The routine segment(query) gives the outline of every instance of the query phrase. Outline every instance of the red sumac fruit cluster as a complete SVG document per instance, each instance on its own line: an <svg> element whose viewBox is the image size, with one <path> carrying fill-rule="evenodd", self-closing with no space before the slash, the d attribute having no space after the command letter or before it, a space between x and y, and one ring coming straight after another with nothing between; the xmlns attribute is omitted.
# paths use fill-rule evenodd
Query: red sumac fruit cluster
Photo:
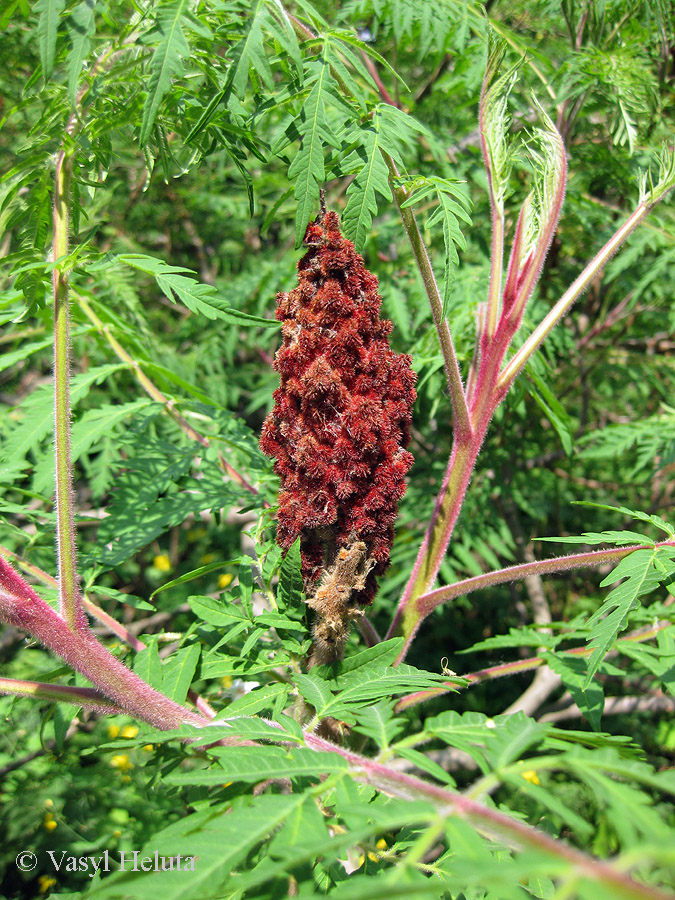
<svg viewBox="0 0 675 900"><path fill-rule="evenodd" d="M383 573L389 562L398 502L406 491L405 476L414 461L408 446L416 377L408 355L394 353L388 343L393 324L379 317L381 303L376 277L367 270L352 243L341 235L337 213L324 211L307 229L304 241L308 250L298 265L298 285L293 291L278 293L276 316L282 323L283 341L273 364L280 375L280 386L274 393L275 405L265 421L260 445L264 453L275 458L275 470L282 480L278 518L278 541L285 550L300 536L305 586L308 592L317 585L324 570L332 565L340 548L362 540L373 563L364 587L350 600L362 606L371 602L376 590L375 575Z"/></svg>

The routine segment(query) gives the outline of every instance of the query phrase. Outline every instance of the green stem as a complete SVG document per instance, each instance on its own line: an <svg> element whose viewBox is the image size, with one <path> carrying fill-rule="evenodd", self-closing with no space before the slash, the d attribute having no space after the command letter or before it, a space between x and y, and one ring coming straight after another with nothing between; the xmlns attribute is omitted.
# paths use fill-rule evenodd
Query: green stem
<svg viewBox="0 0 675 900"><path fill-rule="evenodd" d="M413 210L402 205L409 198L406 189L395 181L399 174L392 158L383 150L383 156L389 170L394 195L404 227L408 236L419 272L431 307L434 322L440 343L454 416L456 433L464 437L471 436L471 423L460 370L452 337L447 321L443 314L443 304L425 244L422 238Z"/></svg>
<svg viewBox="0 0 675 900"><path fill-rule="evenodd" d="M89 82L83 84L76 96L75 107L68 120L56 165L53 210L53 260L54 341L55 437L55 461L57 544L60 606L61 616L71 630L87 628L87 620L82 608L77 575L75 533L72 495L70 445L70 402L69 397L70 355L69 332L70 328L69 289L66 257L69 251L69 204L72 175L74 137L82 125L80 118L82 103L90 89L96 75L108 69L125 48L133 44L133 34L125 42L125 47L116 50L109 47L97 58L89 73Z"/></svg>
<svg viewBox="0 0 675 900"><path fill-rule="evenodd" d="M69 389L70 367L70 342L69 290L65 259L69 250L69 196L73 162L63 149L57 161L53 209L53 251L54 347L55 462L57 542L60 608L62 618L72 631L87 624L81 605L77 573L75 535L71 477L70 440L70 408Z"/></svg>

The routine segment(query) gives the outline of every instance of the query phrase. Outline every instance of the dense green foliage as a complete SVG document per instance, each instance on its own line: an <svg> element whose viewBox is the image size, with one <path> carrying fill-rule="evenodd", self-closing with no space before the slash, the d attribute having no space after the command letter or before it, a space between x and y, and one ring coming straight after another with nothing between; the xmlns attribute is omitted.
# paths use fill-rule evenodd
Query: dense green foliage
<svg viewBox="0 0 675 900"><path fill-rule="evenodd" d="M490 209L477 120L488 38L483 8L460 0L346 0L342 2L48 0L11 0L2 14L0 241L0 549L56 609L52 272L68 273L71 310L72 475L81 584L86 597L146 645L134 648L93 618L106 645L148 683L181 704L193 690L233 723L202 733L190 724L168 733L71 704L0 694L0 897L137 898L424 897L481 900L670 896L675 887L675 676L674 577L675 357L675 218L671 197L657 205L532 358L493 417L437 586L518 564L597 546L642 548L601 568L547 573L462 594L432 611L400 665L401 637L368 646L355 630L342 663L307 669L312 617L303 601L298 545L283 558L273 539L278 480L257 442L279 378L270 365L281 338L273 316L275 292L292 289L306 223L318 213L320 188L378 281L395 351L410 353L418 376L409 489L401 504L391 565L367 618L384 635L412 568L441 484L453 436L453 416L433 314L392 191L403 187L426 240L462 370L467 374L490 275ZM650 189L675 128L675 24L666 1L501 0L487 5L493 33L504 42L513 146L500 162L508 236L540 168L535 96L564 139L569 167L565 206L516 348ZM424 793L365 776L343 756L309 744L306 735L327 715L343 724L345 747L423 778L557 839L560 853ZM197 855L196 871L96 875L55 870L47 850L94 857L145 848L164 856ZM1 677L83 687L88 681L19 630L0 632ZM57 161L63 151L71 169L69 250L54 263L52 212ZM564 854L570 846L601 858L656 891L636 894ZM21 873L14 861L23 848L37 854L37 868ZM211 746L234 733L258 746ZM541 694L524 694L534 672Z"/></svg>

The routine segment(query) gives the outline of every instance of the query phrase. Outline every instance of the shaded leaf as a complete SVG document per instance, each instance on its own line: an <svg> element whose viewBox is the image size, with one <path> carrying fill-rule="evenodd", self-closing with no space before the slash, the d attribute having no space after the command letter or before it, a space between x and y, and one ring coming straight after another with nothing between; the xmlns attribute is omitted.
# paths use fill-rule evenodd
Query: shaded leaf
<svg viewBox="0 0 675 900"><path fill-rule="evenodd" d="M38 0L34 5L34 12L39 14L37 32L43 75L45 81L49 79L54 68L58 28L61 14L65 8L65 0Z"/></svg>

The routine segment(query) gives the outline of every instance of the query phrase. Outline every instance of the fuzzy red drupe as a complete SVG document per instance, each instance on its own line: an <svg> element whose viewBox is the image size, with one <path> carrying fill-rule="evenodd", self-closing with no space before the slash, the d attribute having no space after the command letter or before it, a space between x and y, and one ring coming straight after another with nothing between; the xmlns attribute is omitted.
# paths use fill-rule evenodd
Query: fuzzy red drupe
<svg viewBox="0 0 675 900"><path fill-rule="evenodd" d="M283 342L273 363L282 378L274 395L275 405L265 421L260 446L265 454L276 458L275 470L282 480L278 518L278 541L285 550L300 536L306 592L315 590L324 572L333 567L339 550L362 541L368 558L367 575L352 588L350 602L358 607L371 603L377 589L375 577L388 567L398 502L405 493L405 476L414 461L408 446L416 376L409 355L394 353L388 343L393 324L378 317L381 304L376 277L367 270L352 243L341 235L337 213L327 211L308 226L304 240L309 249L298 265L299 283L293 291L278 293L276 317L282 322Z"/></svg>

